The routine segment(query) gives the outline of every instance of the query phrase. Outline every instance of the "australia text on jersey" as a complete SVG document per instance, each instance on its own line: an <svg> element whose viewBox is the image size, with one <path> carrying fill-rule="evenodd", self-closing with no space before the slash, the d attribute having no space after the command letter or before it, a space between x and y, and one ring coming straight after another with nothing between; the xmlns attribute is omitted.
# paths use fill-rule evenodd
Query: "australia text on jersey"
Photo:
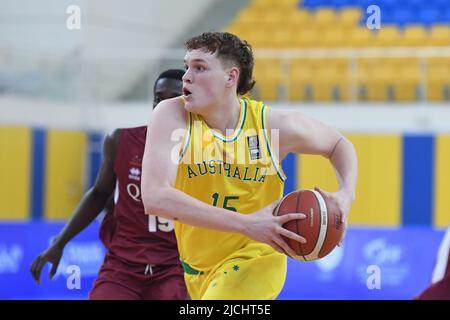
<svg viewBox="0 0 450 320"><path fill-rule="evenodd" d="M279 129L273 129L269 130L261 129L257 130L253 128L244 130L234 139L229 140L217 138L208 130L202 130L202 121L194 121L192 130L178 129L172 133L171 140L178 143L174 147L171 153L171 158L174 163L193 164L209 163L211 159L219 163L224 163L240 165L256 165L269 166L275 155L279 154ZM233 136L234 130L226 130L226 136Z"/></svg>

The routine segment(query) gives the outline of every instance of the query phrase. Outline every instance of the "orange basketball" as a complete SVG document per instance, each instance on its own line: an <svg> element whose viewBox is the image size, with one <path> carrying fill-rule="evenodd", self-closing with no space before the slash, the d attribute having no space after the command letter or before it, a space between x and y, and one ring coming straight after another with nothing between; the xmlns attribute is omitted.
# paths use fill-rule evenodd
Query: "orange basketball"
<svg viewBox="0 0 450 320"><path fill-rule="evenodd" d="M283 227L305 238L307 242L303 244L283 236L284 239L296 253L295 259L303 261L310 261L322 258L330 253L338 244L342 236L344 229L341 220L341 216L334 204L316 190L297 190L286 195L273 213L278 216L290 213L303 213L307 216L306 219L298 219L292 220L284 224Z"/></svg>

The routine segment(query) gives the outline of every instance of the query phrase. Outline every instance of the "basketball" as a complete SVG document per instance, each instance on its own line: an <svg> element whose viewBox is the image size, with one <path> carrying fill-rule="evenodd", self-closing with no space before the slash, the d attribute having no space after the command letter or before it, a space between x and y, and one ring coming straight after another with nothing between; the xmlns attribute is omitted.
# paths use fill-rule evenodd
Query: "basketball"
<svg viewBox="0 0 450 320"><path fill-rule="evenodd" d="M304 261L310 261L322 258L329 254L338 244L342 236L344 229L341 221L341 217L335 205L320 193L314 190L297 190L286 195L279 204L274 213L277 216L292 213L302 213L306 215L306 219L298 219L292 220L284 224L283 227L305 238L307 242L303 244L283 236L284 239L292 249L296 252L297 256L291 257L297 260Z"/></svg>

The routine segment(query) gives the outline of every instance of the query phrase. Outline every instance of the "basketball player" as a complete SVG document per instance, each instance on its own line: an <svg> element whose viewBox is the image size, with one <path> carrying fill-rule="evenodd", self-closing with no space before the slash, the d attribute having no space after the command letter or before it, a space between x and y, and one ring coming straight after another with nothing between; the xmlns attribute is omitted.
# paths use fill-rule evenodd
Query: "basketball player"
<svg viewBox="0 0 450 320"><path fill-rule="evenodd" d="M275 299L282 289L286 274L286 255L295 255L282 236L304 243L304 238L281 227L285 222L306 217L300 213L290 214L279 217L273 216L273 211L282 195L285 175L279 162L290 152L322 155L330 160L336 170L340 188L337 193L326 193L343 214L347 215L354 197L357 172L357 160L353 145L339 133L319 122L304 116L298 111L271 110L265 104L243 97L254 85L252 74L254 61L251 46L230 33L210 32L187 40L185 60L186 72L183 78L183 96L163 101L156 108L149 126L143 162L142 192L145 212L175 220L175 230L188 291L192 299Z"/></svg>
<svg viewBox="0 0 450 320"><path fill-rule="evenodd" d="M89 295L89 299L186 299L187 295L183 277L183 270L180 265L172 221L151 215L145 215L141 199L140 183L141 173L141 163L144 150L147 126L132 128L118 129L111 135L106 137L104 144L104 158L94 186L85 195L72 217L47 250L37 257L31 266L31 272L36 281L40 283L40 273L47 261L53 264L50 274L50 278L55 274L66 244L95 219L105 206L108 199L114 194L114 206L105 216L101 227L100 236L108 250L99 274ZM160 74L154 85L154 107L162 100L182 95L182 82L183 70L168 70Z"/></svg>
<svg viewBox="0 0 450 320"><path fill-rule="evenodd" d="M432 277L432 281L430 286L419 295L416 299L421 300L450 300L450 226L449 226L439 248L436 262Z"/></svg>

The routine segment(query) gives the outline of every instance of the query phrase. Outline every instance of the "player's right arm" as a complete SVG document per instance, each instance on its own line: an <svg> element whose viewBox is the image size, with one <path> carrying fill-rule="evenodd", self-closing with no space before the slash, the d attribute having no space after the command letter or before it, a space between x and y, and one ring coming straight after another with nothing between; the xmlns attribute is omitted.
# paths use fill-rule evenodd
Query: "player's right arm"
<svg viewBox="0 0 450 320"><path fill-rule="evenodd" d="M223 231L241 233L257 241L269 244L277 250L292 255L296 255L283 240L281 234L297 241L304 242L302 237L281 227L287 221L304 217L302 214L292 214L279 217L273 216L273 210L278 202L272 204L254 214L244 215L210 205L198 200L175 188L175 184L178 166L178 158L174 160L172 154L179 155L180 141L172 138L173 133L186 128L187 115L181 97L162 101L153 112L151 122L148 127L146 145L143 160L142 181L141 185L142 191L142 198L146 214L150 214L178 221L195 226Z"/></svg>
<svg viewBox="0 0 450 320"><path fill-rule="evenodd" d="M48 261L53 264L50 273L50 278L52 278L56 272L58 266L65 246L68 242L91 223L105 207L109 198L113 195L116 179L114 171L114 162L117 144L120 133L119 128L105 138L103 149L103 161L96 179L94 186L86 192L73 214L60 233L56 236L51 245L34 260L30 268L32 275L38 284L40 283L40 276L42 269Z"/></svg>

